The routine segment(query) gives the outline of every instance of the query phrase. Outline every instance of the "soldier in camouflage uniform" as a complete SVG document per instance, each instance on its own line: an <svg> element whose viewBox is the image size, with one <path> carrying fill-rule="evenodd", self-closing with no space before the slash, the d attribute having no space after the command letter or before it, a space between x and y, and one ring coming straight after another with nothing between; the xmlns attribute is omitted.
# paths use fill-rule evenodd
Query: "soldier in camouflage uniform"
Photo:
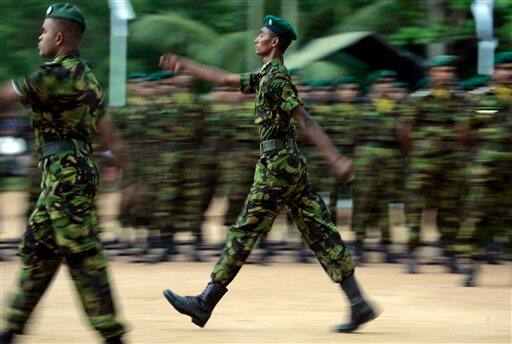
<svg viewBox="0 0 512 344"><path fill-rule="evenodd" d="M314 252L322 266L333 281L340 284L351 303L351 321L338 327L338 332L351 332L377 316L375 311L363 297L354 276L355 265L349 250L342 240L334 225L328 208L309 183L305 159L296 142L294 125L291 121L293 117L303 129L307 137L317 144L338 174L344 178L351 178L351 165L349 160L341 157L323 131L306 112L283 62L284 51L297 36L292 26L287 21L275 16L265 16L264 25L255 41L257 54L262 55L265 63L260 71L238 75L219 70L173 54L164 54L159 62L162 68L177 71L182 67L192 74L205 81L223 85L240 86L242 93L256 93L255 119L260 139L261 156L257 164L253 183L241 212L234 225L228 229L225 248L211 275L211 281L200 296L182 297L166 288L163 295L178 311L192 317L192 321L201 328L205 325L217 303L227 291L226 287L234 278L244 263L260 235L270 230L274 220L283 206L288 207L304 240Z"/></svg>
<svg viewBox="0 0 512 344"><path fill-rule="evenodd" d="M153 104L146 120L150 119L150 126L154 127L154 140L156 145L155 164L147 164L147 173L152 175L149 187L155 198L152 210L153 218L148 228L155 231L160 232L160 242L164 247L163 252L149 261L162 262L168 260L172 254L176 253L174 242L174 234L179 231L195 231L197 238L200 227L200 192L201 172L197 165L198 153L201 147L200 139L201 135L200 130L202 123L202 111L195 95L190 90L191 78L187 76L171 77L158 75L154 75L150 78L159 85L154 89Z"/></svg>
<svg viewBox="0 0 512 344"><path fill-rule="evenodd" d="M16 79L1 89L0 109L17 101L32 106L32 125L36 134L36 142L40 155L40 164L43 170L40 195L20 244L21 272L18 285L6 314L6 327L0 338L2 343L10 343L16 334L21 334L27 321L57 272L62 260L66 262L91 325L104 337L107 343L120 343L124 329L117 319L107 273L107 265L99 237L99 229L94 200L98 182L98 169L90 151L91 141L97 128L114 153L119 153L118 147L114 144L108 120L103 114L103 98L102 91L92 72L79 56L78 51L85 24L84 16L76 6L68 4L56 4L48 8L39 42L40 56L54 60L45 64L33 75Z"/></svg>
<svg viewBox="0 0 512 344"><path fill-rule="evenodd" d="M406 184L408 195L406 206L406 214L410 231L407 272L417 274L417 261L415 253L421 242L420 237L421 214L424 209L437 208L437 226L440 233L440 242L446 259L445 261L451 272L458 272L455 254L456 237L461 225L465 182L465 155L468 150L464 145L462 134L469 103L464 93L454 88L455 68L456 57L447 54L431 58L427 63L429 67L428 76L432 81L427 89L420 90L410 96L404 107L403 122L400 126L400 133L405 146L409 146L409 169Z"/></svg>
<svg viewBox="0 0 512 344"><path fill-rule="evenodd" d="M114 118L116 126L119 130L125 143L125 149L131 158L125 166L123 170L122 180L123 186L121 198L121 206L118 215L118 219L123 227L140 228L147 225L152 217L150 209L153 203L150 199L148 187L149 181L151 174L143 173L145 170L145 166L149 164L148 160L155 155L150 153L151 146L147 135L150 131L148 128L146 114L150 112L151 102L143 91L146 89L143 75L137 75L129 80L128 87L127 102L125 106L118 109L115 113ZM136 192L139 202L129 202L134 198L133 190L127 187L132 185L136 188Z"/></svg>
<svg viewBox="0 0 512 344"><path fill-rule="evenodd" d="M470 256L472 260L463 284L467 286L474 286L480 260L485 257L485 248L496 239L507 239L509 247L512 243L512 99L512 52L501 52L496 55L495 68L493 80L489 86L479 88L470 93L476 100L476 113L472 115L469 121L475 141L475 156L470 166L470 193L468 201L469 209L477 220L471 238Z"/></svg>
<svg viewBox="0 0 512 344"><path fill-rule="evenodd" d="M400 198L397 188L401 161L402 152L396 130L399 119L399 115L396 102L391 99L389 95L396 73L389 71L377 71L370 97L355 125L353 126L355 135L355 154L354 158L357 174L354 189L354 208L352 225L356 233L356 250L357 256L363 263L365 259L363 241L369 228L373 226L378 228L381 233L381 247L386 256L386 261L390 263L396 262L396 258L389 246L391 243L389 213L389 204L398 202Z"/></svg>
<svg viewBox="0 0 512 344"><path fill-rule="evenodd" d="M344 77L334 81L334 103L331 109L332 114L326 123L326 132L333 140L335 146L342 155L352 158L354 149L353 134L354 124L361 114L362 101L361 96L361 85L359 80L354 77ZM334 187L331 191L330 198L330 209L334 219L336 220L337 204L340 197L344 199L352 199L352 194L351 187L344 185L337 178Z"/></svg>

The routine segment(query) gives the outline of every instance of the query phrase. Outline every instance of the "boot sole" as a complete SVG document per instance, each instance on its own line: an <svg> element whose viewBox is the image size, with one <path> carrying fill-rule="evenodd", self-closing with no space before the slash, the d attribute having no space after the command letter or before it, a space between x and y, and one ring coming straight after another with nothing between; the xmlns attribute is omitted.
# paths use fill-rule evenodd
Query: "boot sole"
<svg viewBox="0 0 512 344"><path fill-rule="evenodd" d="M180 313L191 317L191 321L196 325L202 328L204 327L207 321L202 320L197 318L192 315L189 314L185 309L181 307L179 303L174 302L171 292L167 290L163 290L163 294L167 301Z"/></svg>
<svg viewBox="0 0 512 344"><path fill-rule="evenodd" d="M379 316L381 312L380 312L373 310L372 311L367 313L355 323L352 327L344 329L345 328L339 328L335 331L342 333L349 333L354 331L364 324L373 320Z"/></svg>

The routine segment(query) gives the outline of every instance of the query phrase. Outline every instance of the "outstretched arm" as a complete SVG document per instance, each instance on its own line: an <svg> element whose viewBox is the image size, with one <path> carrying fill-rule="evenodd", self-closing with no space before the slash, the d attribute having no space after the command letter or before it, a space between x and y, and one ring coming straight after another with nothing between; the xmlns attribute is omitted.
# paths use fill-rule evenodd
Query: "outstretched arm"
<svg viewBox="0 0 512 344"><path fill-rule="evenodd" d="M217 84L223 86L227 86L240 87L240 74L231 73L215 67L205 65L190 59L170 53L166 53L160 57L159 67L163 69L177 72L183 69L185 70L194 76L204 81Z"/></svg>
<svg viewBox="0 0 512 344"><path fill-rule="evenodd" d="M2 110L9 106L21 100L21 96L17 93L16 92L13 87L12 82L7 82L1 87L0 92L0 110Z"/></svg>
<svg viewBox="0 0 512 344"><path fill-rule="evenodd" d="M354 179L352 161L340 155L328 136L325 132L307 112L302 106L296 106L291 112L292 115L302 129L305 135L319 150L323 156L331 165L336 173L343 178L346 183Z"/></svg>

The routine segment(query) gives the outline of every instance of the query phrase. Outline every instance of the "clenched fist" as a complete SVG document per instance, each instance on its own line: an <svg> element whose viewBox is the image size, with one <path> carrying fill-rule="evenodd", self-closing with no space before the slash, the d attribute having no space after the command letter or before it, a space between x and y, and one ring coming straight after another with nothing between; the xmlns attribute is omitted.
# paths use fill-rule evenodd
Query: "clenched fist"
<svg viewBox="0 0 512 344"><path fill-rule="evenodd" d="M183 67L182 58L182 57L172 53L166 53L160 57L159 63L159 67L165 70L168 70L173 72L177 72Z"/></svg>
<svg viewBox="0 0 512 344"><path fill-rule="evenodd" d="M352 160L345 158L340 158L334 162L333 167L335 173L342 178L343 182L346 184L350 182L354 179L354 167L352 161Z"/></svg>

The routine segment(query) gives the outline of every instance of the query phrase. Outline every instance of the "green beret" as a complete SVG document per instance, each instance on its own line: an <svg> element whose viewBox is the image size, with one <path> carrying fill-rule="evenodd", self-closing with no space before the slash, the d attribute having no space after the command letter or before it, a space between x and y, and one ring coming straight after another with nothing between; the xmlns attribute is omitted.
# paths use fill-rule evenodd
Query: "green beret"
<svg viewBox="0 0 512 344"><path fill-rule="evenodd" d="M371 84L376 83L379 79L386 78L397 78L397 73L391 70L379 70L372 72L367 78L367 84Z"/></svg>
<svg viewBox="0 0 512 344"><path fill-rule="evenodd" d="M296 32L294 28L290 22L285 19L276 16L270 15L264 16L264 26L271 30L277 35L282 38L288 41L296 40L298 37Z"/></svg>
<svg viewBox="0 0 512 344"><path fill-rule="evenodd" d="M303 82L304 85L309 86L313 89L320 89L324 87L330 87L332 84L330 80L324 79L313 79L315 80L310 80Z"/></svg>
<svg viewBox="0 0 512 344"><path fill-rule="evenodd" d="M491 80L490 76L486 75L476 75L468 79L463 82L463 86L464 90L470 90L475 89L479 87L486 86Z"/></svg>
<svg viewBox="0 0 512 344"><path fill-rule="evenodd" d="M397 87L407 89L409 88L409 84L406 82L393 82L392 86Z"/></svg>
<svg viewBox="0 0 512 344"><path fill-rule="evenodd" d="M158 71L149 75L147 78L148 81L154 81L161 80L173 77L175 74L175 73L168 71Z"/></svg>
<svg viewBox="0 0 512 344"><path fill-rule="evenodd" d="M81 11L77 6L67 3L61 3L59 4L54 4L48 7L46 13L46 18L62 19L74 22L81 26L81 27L85 32L86 26L85 19Z"/></svg>
<svg viewBox="0 0 512 344"><path fill-rule="evenodd" d="M417 81L417 82L414 86L414 88L419 89L427 88L432 82L432 80L431 79L427 77L424 77Z"/></svg>
<svg viewBox="0 0 512 344"><path fill-rule="evenodd" d="M436 67L451 66L455 66L456 63L458 59L456 56L452 55L438 55L431 58L426 61L426 67L429 68Z"/></svg>
<svg viewBox="0 0 512 344"><path fill-rule="evenodd" d="M512 63L512 51L503 51L495 54L495 65L503 63Z"/></svg>
<svg viewBox="0 0 512 344"><path fill-rule="evenodd" d="M332 85L337 86L349 84L356 84L361 85L361 81L358 78L350 76L346 76L341 78L335 79L332 83Z"/></svg>

